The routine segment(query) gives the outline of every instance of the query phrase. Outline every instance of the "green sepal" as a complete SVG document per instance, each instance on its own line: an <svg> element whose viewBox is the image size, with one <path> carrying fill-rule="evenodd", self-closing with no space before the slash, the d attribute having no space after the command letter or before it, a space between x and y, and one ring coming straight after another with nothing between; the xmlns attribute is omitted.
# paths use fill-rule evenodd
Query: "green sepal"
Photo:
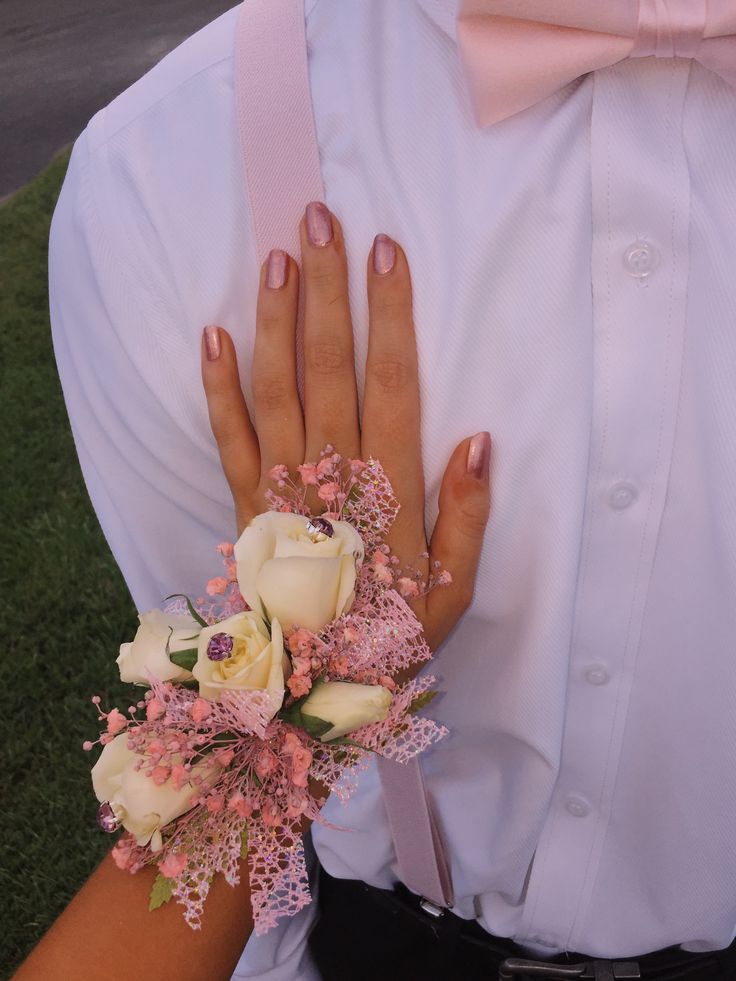
<svg viewBox="0 0 736 981"><path fill-rule="evenodd" d="M409 713L414 714L425 707L432 702L439 693L437 690L429 690L420 694L413 699L408 708Z"/></svg>
<svg viewBox="0 0 736 981"><path fill-rule="evenodd" d="M169 901L172 897L174 884L174 880L166 877L159 873L154 880L149 899L149 912L157 909Z"/></svg>
<svg viewBox="0 0 736 981"><path fill-rule="evenodd" d="M302 723L302 727L313 739L318 740L327 732L334 727L334 723L322 719L318 717L301 713Z"/></svg>
<svg viewBox="0 0 736 981"><path fill-rule="evenodd" d="M240 854L240 858L243 859L247 858L248 854L248 831L247 826L243 828L241 833Z"/></svg>
<svg viewBox="0 0 736 981"><path fill-rule="evenodd" d="M190 672L197 661L198 655L198 648L191 648L175 652L169 654L169 658L172 663Z"/></svg>
<svg viewBox="0 0 736 981"><path fill-rule="evenodd" d="M202 627L207 627L208 625L206 621L198 614L191 601L185 594L173 594L164 598L164 602L174 598L184 598L187 604L188 610L193 619Z"/></svg>
<svg viewBox="0 0 736 981"><path fill-rule="evenodd" d="M309 696L305 696L286 708L282 708L277 715L281 720L306 731L309 736L317 740L333 727L333 723L312 715L304 714L301 709Z"/></svg>

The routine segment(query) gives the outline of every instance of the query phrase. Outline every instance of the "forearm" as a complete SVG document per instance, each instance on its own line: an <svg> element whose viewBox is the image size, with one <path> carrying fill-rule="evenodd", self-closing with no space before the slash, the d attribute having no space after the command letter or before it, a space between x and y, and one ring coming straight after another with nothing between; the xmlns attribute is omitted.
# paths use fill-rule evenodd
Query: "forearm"
<svg viewBox="0 0 736 981"><path fill-rule="evenodd" d="M240 884L232 889L219 874L213 881L205 906L200 930L192 930L184 921L182 907L173 900L153 912L148 911L149 894L156 872L148 867L133 875L120 871L108 855L22 965L15 977L16 981L97 981L127 981L133 976L145 977L147 981L200 981L204 976L210 981L228 981L253 928L247 864L241 863Z"/></svg>

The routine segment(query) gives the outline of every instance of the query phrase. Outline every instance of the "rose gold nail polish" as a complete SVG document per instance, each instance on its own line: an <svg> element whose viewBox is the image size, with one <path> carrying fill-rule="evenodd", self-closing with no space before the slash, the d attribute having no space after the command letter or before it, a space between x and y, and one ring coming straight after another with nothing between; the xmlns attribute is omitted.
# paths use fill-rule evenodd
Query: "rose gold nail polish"
<svg viewBox="0 0 736 981"><path fill-rule="evenodd" d="M220 357L221 350L220 331L218 326L209 325L204 328L204 337L207 360L212 361L216 360Z"/></svg>
<svg viewBox="0 0 736 981"><path fill-rule="evenodd" d="M373 264L374 272L380 275L384 275L390 272L394 267L396 259L396 249L394 241L387 235L382 233L375 236L373 247Z"/></svg>
<svg viewBox="0 0 736 981"><path fill-rule="evenodd" d="M281 288L285 285L288 269L288 265L287 256L285 252L279 249L272 249L269 253L268 257L266 275L266 284L267 288L276 290Z"/></svg>
<svg viewBox="0 0 736 981"><path fill-rule="evenodd" d="M490 460L491 440L489 432L481 432L472 437L469 446L466 464L466 470L468 474L478 479L484 479L488 476Z"/></svg>
<svg viewBox="0 0 736 981"><path fill-rule="evenodd" d="M308 204L306 208L306 223L308 239L311 245L321 247L325 246L332 241L333 235L332 222L330 212L322 202L315 201Z"/></svg>

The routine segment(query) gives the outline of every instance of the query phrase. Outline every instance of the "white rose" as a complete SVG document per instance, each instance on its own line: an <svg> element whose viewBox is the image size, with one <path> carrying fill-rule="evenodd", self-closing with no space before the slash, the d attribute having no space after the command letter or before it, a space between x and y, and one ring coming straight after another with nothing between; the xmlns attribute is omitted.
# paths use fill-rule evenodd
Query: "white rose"
<svg viewBox="0 0 736 981"><path fill-rule="evenodd" d="M148 684L147 670L161 681L181 682L192 677L191 672L172 663L166 653L167 642L172 653L197 647L197 640L201 627L194 619L187 615L168 614L156 609L139 615L140 625L132 642L121 644L117 661L122 681L140 684Z"/></svg>
<svg viewBox="0 0 736 981"><path fill-rule="evenodd" d="M308 518L300 515L276 512L268 512L255 517L244 530L234 549L240 591L251 609L270 619L277 618L285 629L291 629L295 624L316 632L349 609L353 602L356 576L364 555L363 542L354 527L346 521L329 521L335 531L332 537L323 534L311 535L307 532Z"/></svg>
<svg viewBox="0 0 736 981"><path fill-rule="evenodd" d="M144 758L127 748L128 734L122 733L105 746L92 771L92 779L95 795L100 802L107 801L124 828L135 836L138 845L144 846L150 842L151 850L156 853L162 849L161 829L191 808L191 797L203 787L196 788L189 781L176 791L171 778L161 785L145 774L145 764L140 770L135 767ZM220 768L215 764L192 767L192 776L203 776L206 783L213 783Z"/></svg>
<svg viewBox="0 0 736 981"><path fill-rule="evenodd" d="M285 682L285 672L289 672L289 662L284 650L282 631L278 620L272 620L270 635L264 620L254 612L242 612L202 630L199 639L197 660L192 672L198 682L201 698L218 701L223 690L262 689L272 694L273 715L278 711L283 701ZM232 649L222 657L223 646ZM224 644L218 641L217 635L224 635ZM212 649L209 642L214 638L216 642Z"/></svg>
<svg viewBox="0 0 736 981"><path fill-rule="evenodd" d="M370 723L382 721L386 718L392 698L391 692L381 685L367 685L345 682L325 682L315 686L312 692L301 705L301 714L316 717L332 724L332 728L328 730L320 737L322 742L340 737Z"/></svg>

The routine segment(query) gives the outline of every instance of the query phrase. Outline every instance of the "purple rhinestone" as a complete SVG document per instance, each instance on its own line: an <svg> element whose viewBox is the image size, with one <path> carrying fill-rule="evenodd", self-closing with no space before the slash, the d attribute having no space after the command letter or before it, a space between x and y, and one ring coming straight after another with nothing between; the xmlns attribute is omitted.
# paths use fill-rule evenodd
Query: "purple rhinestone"
<svg viewBox="0 0 736 981"><path fill-rule="evenodd" d="M233 637L225 633L217 633L211 637L207 647L207 657L213 661L223 661L231 655L233 648Z"/></svg>
<svg viewBox="0 0 736 981"><path fill-rule="evenodd" d="M112 833L118 830L120 826L120 822L116 816L109 802L103 802L100 806L97 813L97 823L102 830L107 833Z"/></svg>
<svg viewBox="0 0 736 981"><path fill-rule="evenodd" d="M334 536L334 530L333 526L329 520L323 517L311 517L308 522L307 526L307 530L310 535L323 533L326 537L331 538Z"/></svg>

